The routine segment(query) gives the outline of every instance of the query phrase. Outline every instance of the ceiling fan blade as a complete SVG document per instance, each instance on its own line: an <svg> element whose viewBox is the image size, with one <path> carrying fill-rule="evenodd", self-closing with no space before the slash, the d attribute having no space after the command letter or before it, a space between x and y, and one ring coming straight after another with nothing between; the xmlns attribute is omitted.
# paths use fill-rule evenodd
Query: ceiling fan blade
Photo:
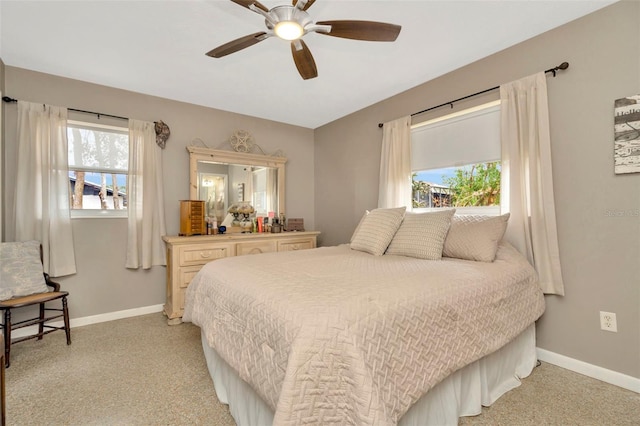
<svg viewBox="0 0 640 426"><path fill-rule="evenodd" d="M294 61L297 68L301 76L305 80L314 78L318 76L316 65L313 56L303 40L299 39L291 42L291 48Z"/></svg>
<svg viewBox="0 0 640 426"><path fill-rule="evenodd" d="M320 34L357 40L374 41L395 41L401 31L401 26L393 24L369 21L343 20L328 21L316 22L316 25L331 25L331 31L327 33L319 31L316 33Z"/></svg>
<svg viewBox="0 0 640 426"><path fill-rule="evenodd" d="M224 44L206 53L206 55L211 57L218 58L225 56L251 46L267 38L268 38L267 33L263 32L258 32L253 34L245 36Z"/></svg>
<svg viewBox="0 0 640 426"><path fill-rule="evenodd" d="M250 6L253 4L257 7L265 12L269 12L269 9L265 6L259 2L255 0L231 0L231 1L250 10Z"/></svg>
<svg viewBox="0 0 640 426"><path fill-rule="evenodd" d="M302 9L304 11L305 11L311 7L315 2L317 0L308 0L307 2ZM293 6L296 6L298 2L298 0L293 0L292 3Z"/></svg>

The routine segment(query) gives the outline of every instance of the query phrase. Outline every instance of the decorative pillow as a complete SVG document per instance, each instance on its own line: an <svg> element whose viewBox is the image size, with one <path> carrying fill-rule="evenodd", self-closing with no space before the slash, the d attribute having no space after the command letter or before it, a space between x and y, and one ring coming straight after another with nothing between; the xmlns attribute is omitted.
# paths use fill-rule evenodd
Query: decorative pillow
<svg viewBox="0 0 640 426"><path fill-rule="evenodd" d="M364 216L351 242L351 248L355 250L366 252L378 256L383 255L402 221L406 208L402 207L399 208L379 209L375 209Z"/></svg>
<svg viewBox="0 0 640 426"><path fill-rule="evenodd" d="M352 243L355 237L358 233L363 221L364 221L365 217L371 212L368 210L366 210L365 213L360 220L350 240Z"/></svg>
<svg viewBox="0 0 640 426"><path fill-rule="evenodd" d="M449 231L444 244L443 256L447 257L486 262L493 262L495 258L499 242L502 238L506 230L507 224L510 214L509 213L499 216L463 215L453 217Z"/></svg>
<svg viewBox="0 0 640 426"><path fill-rule="evenodd" d="M44 280L42 264L40 258L40 243L37 241L27 241L25 242L4 242L0 244L0 301L2 301L16 297L26 296L31 294L47 292L50 290Z"/></svg>
<svg viewBox="0 0 640 426"><path fill-rule="evenodd" d="M444 241L450 226L452 216L455 212L455 208L441 211L424 213L407 213L400 227L393 238L385 254L404 256L430 260L439 260L442 256Z"/></svg>

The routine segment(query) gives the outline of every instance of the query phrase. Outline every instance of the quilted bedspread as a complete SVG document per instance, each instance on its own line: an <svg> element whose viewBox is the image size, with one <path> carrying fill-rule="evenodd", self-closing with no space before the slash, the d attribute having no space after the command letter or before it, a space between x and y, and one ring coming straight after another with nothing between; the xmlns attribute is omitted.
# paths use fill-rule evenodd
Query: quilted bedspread
<svg viewBox="0 0 640 426"><path fill-rule="evenodd" d="M183 319L202 327L208 343L274 409L274 425L328 424L394 425L414 402L449 374L503 346L542 315L545 302L534 270L512 246L502 242L493 263L447 259L432 261L390 255L376 256L352 250L346 245L309 250L227 258L210 262L198 273L189 286Z"/></svg>

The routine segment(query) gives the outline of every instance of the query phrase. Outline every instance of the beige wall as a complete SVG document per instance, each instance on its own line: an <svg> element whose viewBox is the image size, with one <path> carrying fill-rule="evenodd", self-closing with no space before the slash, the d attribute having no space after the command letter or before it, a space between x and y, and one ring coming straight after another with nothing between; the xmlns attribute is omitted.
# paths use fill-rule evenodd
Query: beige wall
<svg viewBox="0 0 640 426"><path fill-rule="evenodd" d="M223 143L236 128L250 131L267 153L282 148L289 159L287 171L287 216L304 217L307 228L321 230L320 242L323 246L347 242L364 210L376 207L381 134L376 124L539 71L568 60L572 67L557 77L548 79L553 144L552 152L560 246L567 296L547 298L547 311L538 326L538 344L541 348L636 377L640 377L640 218L632 216L617 218L607 216L607 211L631 211L640 208L640 174L617 176L613 174L612 107L615 99L640 92L640 2L622 2L482 60L313 131L310 130L25 70L0 65L0 84L4 84L4 94L20 99L84 109L148 120L165 120L173 131L163 155L166 191L165 196L168 233L178 233L178 200L188 198L187 154L184 147L198 137L213 146ZM131 271L123 268L126 221L119 219L73 220L79 274L59 280L72 292L70 307L74 318L158 304L164 301L165 269L157 266L148 271ZM4 105L6 154L2 165L3 215L5 220L14 196L10 190L15 180L15 125L15 105ZM598 313L601 309L617 313L619 333L599 331ZM456 105L456 110L497 98L496 92ZM419 118L423 120L445 112L438 111Z"/></svg>
<svg viewBox="0 0 640 426"><path fill-rule="evenodd" d="M322 231L321 244L330 245L347 242L364 210L376 207L381 140L381 132L377 124L549 68L568 60L571 68L554 78L548 77L554 182L561 259L566 290L566 297L547 296L547 311L538 324L538 346L549 351L635 377L640 377L640 218L635 214L640 208L640 174L613 175L613 103L615 99L640 93L640 2L625 1L618 3L484 59L315 130L315 165L316 229ZM617 313L619 333L604 332L599 329L600 310ZM456 110L497 98L496 92L456 106ZM610 211L632 213L623 217L610 217ZM446 108L429 115L446 114L452 110Z"/></svg>
<svg viewBox="0 0 640 426"><path fill-rule="evenodd" d="M7 66L5 70L5 94L17 99L105 113L151 121L162 120L171 127L171 135L163 152L166 221L168 234L177 235L179 227L179 200L189 198L189 170L188 154L185 147L198 137L212 147L221 147L236 129L248 130L266 153L272 153L281 148L288 159L286 177L286 213L288 217L304 217L307 228L314 229L314 154L312 130L131 92ZM70 308L71 317L76 318L165 303L165 267L155 267L147 271L125 270L126 219L74 219L72 223L78 274L57 280L71 293ZM3 181L5 198L3 204L7 224L11 222L14 193L10 190L15 182L15 128L17 109L16 104L4 104L6 147ZM8 225L7 240L12 240L13 234Z"/></svg>
<svg viewBox="0 0 640 426"><path fill-rule="evenodd" d="M5 102L0 101L0 241L4 241L3 212L2 203L4 191L4 186L3 169L4 147L4 116L3 111ZM0 97L4 96L4 81L5 67L4 63L0 57Z"/></svg>

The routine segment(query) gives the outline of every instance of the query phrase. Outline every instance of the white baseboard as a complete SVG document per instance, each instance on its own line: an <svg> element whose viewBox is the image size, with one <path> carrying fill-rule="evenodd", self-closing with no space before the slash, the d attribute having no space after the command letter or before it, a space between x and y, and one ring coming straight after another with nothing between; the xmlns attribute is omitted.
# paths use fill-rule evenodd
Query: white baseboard
<svg viewBox="0 0 640 426"><path fill-rule="evenodd" d="M539 360L549 363L586 376L627 389L640 394L640 379L597 366L562 355L539 348L537 348L537 355Z"/></svg>
<svg viewBox="0 0 640 426"><path fill-rule="evenodd" d="M132 317L153 313L162 312L164 305L160 304L161 305L155 305L119 311L72 319L70 321L70 327L73 328L78 327ZM32 326L28 327L22 328L12 332L12 338L17 338L35 334L37 331L37 326ZM63 327L63 321L56 321L48 324L59 327Z"/></svg>

